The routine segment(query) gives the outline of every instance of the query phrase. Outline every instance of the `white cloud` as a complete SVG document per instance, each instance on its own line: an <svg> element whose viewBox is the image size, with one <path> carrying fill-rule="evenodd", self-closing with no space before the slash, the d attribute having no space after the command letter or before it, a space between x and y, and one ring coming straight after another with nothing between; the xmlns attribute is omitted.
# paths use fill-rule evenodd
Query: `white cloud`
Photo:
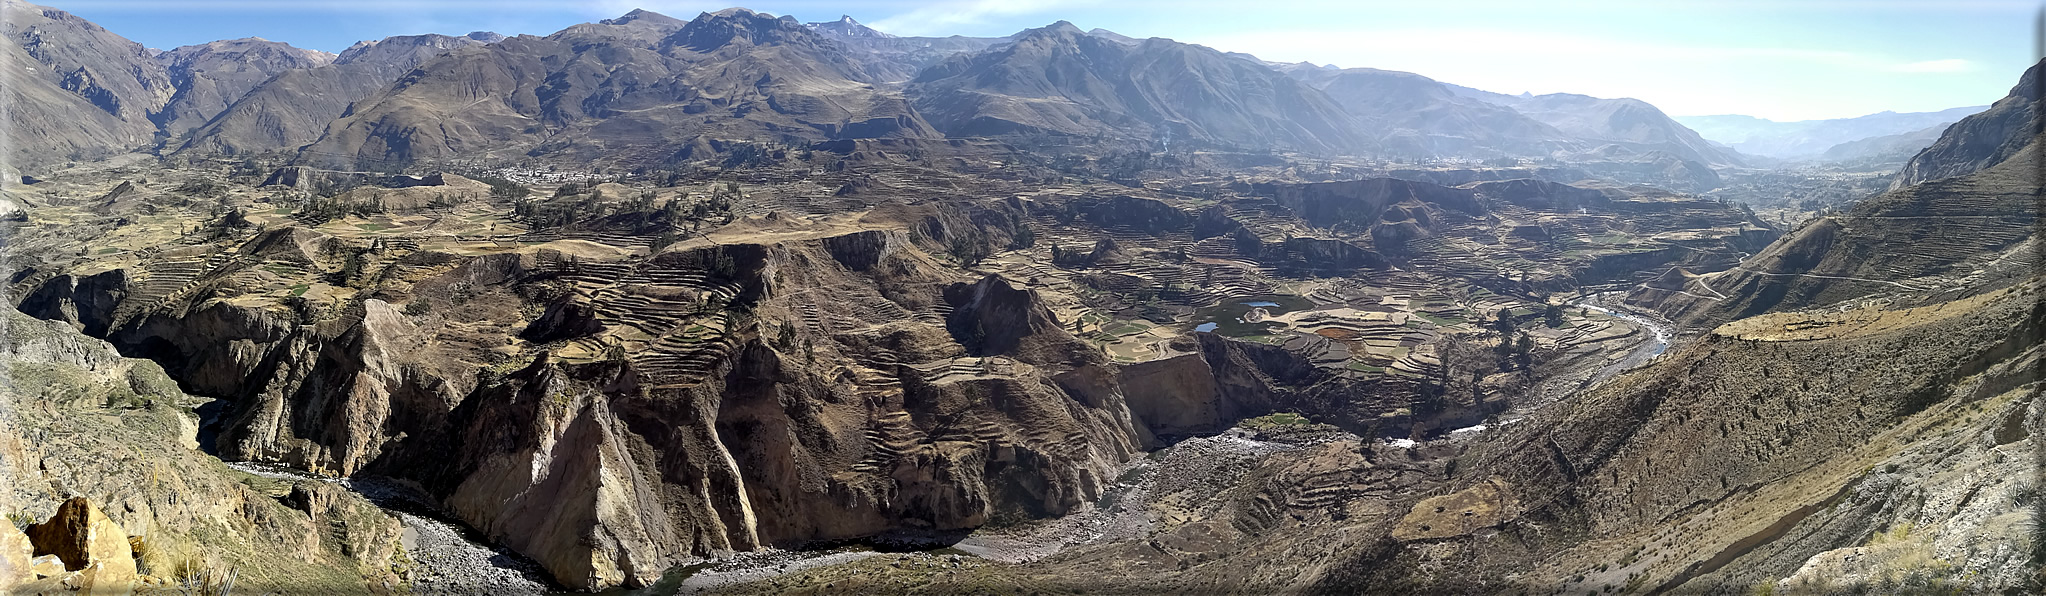
<svg viewBox="0 0 2046 596"><path fill-rule="evenodd" d="M961 28L987 24L994 19L1047 12L1073 4L1073 0L954 0L931 2L919 8L883 18L868 24L875 29L893 34L909 36L957 34Z"/></svg>
<svg viewBox="0 0 2046 596"><path fill-rule="evenodd" d="M1978 66L1969 60L1961 59L1940 59L1903 63L1890 66L1887 71L1903 73L1950 73L1971 72L1977 70Z"/></svg>

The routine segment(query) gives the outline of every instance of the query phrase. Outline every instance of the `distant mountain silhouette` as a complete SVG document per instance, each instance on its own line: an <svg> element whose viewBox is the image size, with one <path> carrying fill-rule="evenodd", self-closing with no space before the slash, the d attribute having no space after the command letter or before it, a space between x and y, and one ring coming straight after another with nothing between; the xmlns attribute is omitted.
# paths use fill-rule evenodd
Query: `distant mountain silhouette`
<svg viewBox="0 0 2046 596"><path fill-rule="evenodd" d="M1408 157L1457 156L1542 156L1585 148L1586 144L1548 125L1521 114L1511 108L1456 94L1450 87L1418 74L1365 68L1336 69L1303 63L1281 67L1285 72L1322 91L1353 116L1391 155Z"/></svg>
<svg viewBox="0 0 2046 596"><path fill-rule="evenodd" d="M1876 137L1908 133L1939 124L1947 124L1984 110L1988 106L1973 106L1930 112L1907 113L1885 112L1850 118L1779 122L1742 115L1726 115L1675 117L1677 121L1696 131L1706 139L1726 145L1745 154L1782 158L1810 158L1840 144Z"/></svg>
<svg viewBox="0 0 2046 596"><path fill-rule="evenodd" d="M504 39L493 33L479 32L460 37L433 34L395 37L356 43L326 65L281 72L246 92L207 123L192 131L190 138L177 146L184 150L205 153L242 154L294 150L318 139L329 123L345 114L350 104L380 90L425 61L457 48L479 45Z"/></svg>
<svg viewBox="0 0 2046 596"><path fill-rule="evenodd" d="M1156 38L1130 44L1085 32L1062 20L980 53L955 55L920 73L907 90L924 116L948 135L965 136L1053 133L1078 136L1149 140L1171 138L1225 147L1286 149L1328 152L1356 151L1367 147L1357 123L1324 94L1259 63L1232 57L1208 48Z"/></svg>
<svg viewBox="0 0 2046 596"><path fill-rule="evenodd" d="M644 10L617 19L573 26L546 37L518 36L491 45L460 50L425 63L374 96L361 100L305 152L309 161L405 162L494 152L642 162L676 159L713 149L720 139L797 142L883 136L931 136L929 128L900 96L874 87L877 77L848 56L843 46L794 21L739 8L704 14L686 23Z"/></svg>
<svg viewBox="0 0 2046 596"><path fill-rule="evenodd" d="M1509 95L1450 85L1451 89L1462 96L1512 108L1523 115L1553 127L1572 137L1606 145L1605 155L1643 155L1653 152L1663 152L1681 159L1716 167L1746 165L1738 152L1715 145L1671 118L1652 105L1636 99L1607 99L1575 94Z"/></svg>

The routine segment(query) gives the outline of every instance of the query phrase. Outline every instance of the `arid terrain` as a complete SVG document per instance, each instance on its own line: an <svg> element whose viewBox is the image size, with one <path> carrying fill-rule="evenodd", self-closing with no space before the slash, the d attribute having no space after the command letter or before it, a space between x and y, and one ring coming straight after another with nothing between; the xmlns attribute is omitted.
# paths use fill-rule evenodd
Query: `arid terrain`
<svg viewBox="0 0 2046 596"><path fill-rule="evenodd" d="M1912 158L1767 168L1634 100L1493 94L1390 71L1272 64L1166 39L1136 40L1063 22L1003 38L913 38L733 9L682 19L641 11L544 35L419 35L364 42L336 56L254 38L154 52L60 10L3 0L7 22L6 69L10 134L0 196L0 261L10 308L0 320L0 510L0 588L25 593L997 593L2037 593L2041 588L2040 382L2038 68L2004 100L1926 138L1869 142ZM19 124L66 111L88 114L64 129Z"/></svg>

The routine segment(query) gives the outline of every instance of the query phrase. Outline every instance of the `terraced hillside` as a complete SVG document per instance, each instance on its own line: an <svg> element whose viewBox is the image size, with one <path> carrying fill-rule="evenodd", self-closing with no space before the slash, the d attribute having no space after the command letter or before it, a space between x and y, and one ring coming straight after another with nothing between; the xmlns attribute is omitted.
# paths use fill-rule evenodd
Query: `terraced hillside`
<svg viewBox="0 0 2046 596"><path fill-rule="evenodd" d="M1674 318L1712 324L1768 312L1861 302L1917 305L1977 294L2019 283L2035 274L2041 264L2036 229L2040 164L2037 129L1958 124L1947 132L1944 144L2022 146L1997 162L1965 174L1898 188L1860 202L1844 213L1807 221L1780 241L1729 270L1714 273L1678 271L1636 287L1629 302L1660 309ZM2007 107L1970 118L1989 120L2029 97L2016 94L1999 104Z"/></svg>
<svg viewBox="0 0 2046 596"><path fill-rule="evenodd" d="M1952 129L1886 192L1871 170L1754 170L1638 100L1490 94L1383 71L1277 67L1246 55L1059 24L1003 38L894 38L851 20L813 24L737 8L680 20L642 10L540 36L413 36L359 44L333 61L258 39L192 47L122 67L138 47L63 12L1 0L12 20L0 59L76 71L8 73L30 115L85 105L75 134L34 149L75 152L0 178L0 289L16 312L0 319L0 496L20 535L0 527L0 591L133 591L317 593L1441 593L1470 594L2039 593L2040 360L2046 335L2037 229L2041 136L2015 115L2038 102L2032 86Z"/></svg>
<svg viewBox="0 0 2046 596"><path fill-rule="evenodd" d="M392 476L419 483L456 518L536 561L564 586L645 585L667 569L715 551L870 538L899 530L962 533L998 520L1036 519L1085 509L1136 454L1272 412L1300 412L1362 436L1429 437L1539 403L1520 392L1561 370L1543 363L1621 362L1655 335L1617 315L1561 305L1573 279L1510 280L1491 268L1451 266L1439 247L1390 255L1290 198L1306 187L1252 184L1210 199L1092 184L1043 185L882 161L858 177L791 164L739 177L562 179L518 199L491 189L512 172L386 178L291 167L191 194L209 170L156 170L145 183L53 183L51 190L97 198L39 205L29 224L50 231L15 247L27 269L13 281L23 312L74 323L131 354L157 360L190 391L227 400L216 449L228 459L283 463L315 474ZM1490 184L1462 189L1381 180L1417 191L1389 205L1366 196L1324 192L1317 201L1366 205L1384 221L1397 211L1435 242L1510 252L1546 271L1582 270L1589 263L1514 230L1539 217L1555 230L1613 220L1652 234L1756 233L1736 208L1548 184ZM295 186L249 184L328 179L371 183L324 198ZM1006 200L914 195L968 186ZM1579 201L1622 207L1587 216ZM88 239L98 248L81 254L63 248Z"/></svg>

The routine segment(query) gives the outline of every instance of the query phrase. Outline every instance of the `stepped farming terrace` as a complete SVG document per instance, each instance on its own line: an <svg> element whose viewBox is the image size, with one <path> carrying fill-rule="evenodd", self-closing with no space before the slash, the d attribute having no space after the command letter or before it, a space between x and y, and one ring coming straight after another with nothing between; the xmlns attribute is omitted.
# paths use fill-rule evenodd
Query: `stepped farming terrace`
<svg viewBox="0 0 2046 596"><path fill-rule="evenodd" d="M1687 197L1549 184L1445 186L1391 179L1336 183L1206 180L1154 188L1095 182L1011 180L886 164L854 174L826 169L522 177L531 187L485 171L388 177L304 169L237 178L202 165L180 168L115 163L70 171L30 208L10 283L25 313L69 321L134 356L154 359L193 392L238 404L220 418L223 458L286 464L316 475L381 475L417 482L457 520L489 533L504 508L560 508L496 474L540 466L499 441L538 445L549 428L606 434L596 444L647 444L653 453L602 452L585 469L678 465L636 480L711 519L729 515L723 491L755 490L757 514L698 528L694 544L790 545L862 539L908 515L951 530L1003 519L1053 517L1092 502L1132 457L1282 413L1314 430L1424 442L1542 406L1562 386L1583 386L1640 363L1629 357L1659 335L1627 312L1576 307L1580 294L1641 284L1675 268L1708 273L1733 266L1750 244L1774 234L1729 205ZM778 525L825 501L797 497L820 485L865 506L811 517L850 520L824 528ZM551 571L580 558L509 542ZM632 515L656 516L651 504L619 505ZM788 435L787 443L736 440ZM1018 479L990 485L978 473Z"/></svg>
<svg viewBox="0 0 2046 596"><path fill-rule="evenodd" d="M911 167L881 167L862 173L768 171L702 176L671 187L652 180L501 170L538 185L519 198L494 192L492 184L452 174L417 177L394 189L368 182L327 198L298 186L218 184L202 170L167 170L143 180L143 168L132 164L66 177L34 217L47 222L102 221L101 233L73 263L31 267L14 284L28 292L54 277L124 276L127 295L106 325L205 294L244 306L282 305L337 312L373 293L423 316L438 301L403 302L403 291L445 293L456 310L483 284L431 282L482 257L512 255L554 306L507 314L508 318L584 326L596 333L530 329L480 349L508 362L542 352L570 364L628 359L657 386L687 386L732 351L743 282L722 246L824 241L850 234L902 230L913 245L944 231L904 214L920 205L962 204L972 225L996 224L1007 239L954 232L985 249L958 251L958 239L929 252L935 262L1035 291L1057 323L1116 362L1139 363L1187 353L1182 337L1204 332L1300 352L1317 365L1348 376L1424 378L1438 374L1446 342L1487 341L1492 321L1534 322L1579 288L1629 287L1680 266L1690 273L1728 268L1772 232L1726 205L1694 198L1530 181L1490 182L1451 187L1397 180L1311 184L1195 182L1184 192L1099 184L1039 186ZM901 320L945 328L955 304L935 296L918 298L867 285L782 288L768 322L822 336L869 337L848 368L864 390L882 390L937 360L909 360L878 338ZM1636 335L1630 324L1599 312L1570 308L1560 321L1524 327L1540 349L1560 352ZM565 209L586 219L562 226L539 215ZM950 188L996 197L981 207ZM194 180L209 181L211 193L193 197ZM308 214L319 200L335 205L331 213ZM237 225L214 225L231 209ZM307 169L297 179L332 175Z"/></svg>

